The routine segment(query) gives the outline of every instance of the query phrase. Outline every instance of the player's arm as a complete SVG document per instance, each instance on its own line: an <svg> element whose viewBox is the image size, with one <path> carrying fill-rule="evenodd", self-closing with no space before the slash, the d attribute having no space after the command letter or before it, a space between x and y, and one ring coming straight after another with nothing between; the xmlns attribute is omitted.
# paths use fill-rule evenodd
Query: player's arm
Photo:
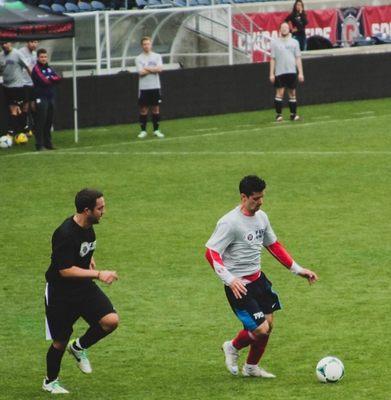
<svg viewBox="0 0 391 400"><path fill-rule="evenodd" d="M30 66L28 61L25 57L20 51L19 54L19 63L22 68L26 69L29 75L31 76L32 70L32 68Z"/></svg>
<svg viewBox="0 0 391 400"><path fill-rule="evenodd" d="M275 59L272 53L270 61L269 78L270 82L274 84L275 80Z"/></svg>
<svg viewBox="0 0 391 400"><path fill-rule="evenodd" d="M269 252L283 265L287 268L293 273L302 277L306 278L310 284L315 283L318 279L316 273L308 269L302 267L297 263L296 263L292 257L280 242L276 241L275 242L267 246L266 247Z"/></svg>
<svg viewBox="0 0 391 400"><path fill-rule="evenodd" d="M145 67L145 68L149 73L158 74L156 73L161 73L163 69L162 66L157 66L155 67Z"/></svg>
<svg viewBox="0 0 391 400"><path fill-rule="evenodd" d="M93 269L84 269L76 266L72 266L64 269L59 269L59 273L62 278L81 279L96 279L108 284L110 284L119 278L115 271L100 271Z"/></svg>
<svg viewBox="0 0 391 400"><path fill-rule="evenodd" d="M206 258L213 269L218 276L223 282L225 284L230 287L235 297L235 298L239 299L247 293L247 289L241 279L236 277L229 272L225 267L221 257L219 253L209 248L207 248L205 255Z"/></svg>
<svg viewBox="0 0 391 400"><path fill-rule="evenodd" d="M96 263L93 256L92 255L89 268L93 270L97 269L96 268Z"/></svg>
<svg viewBox="0 0 391 400"><path fill-rule="evenodd" d="M58 75L56 71L52 69L51 67L52 71L50 75L50 79L53 83L57 83L61 81L62 79L60 75Z"/></svg>
<svg viewBox="0 0 391 400"><path fill-rule="evenodd" d="M159 54L158 59L156 66L152 67L148 67L147 69L150 73L157 74L161 73L163 69L163 63L162 58Z"/></svg>
<svg viewBox="0 0 391 400"><path fill-rule="evenodd" d="M296 64L298 72L298 76L299 82L304 82L304 78L303 69L302 60L300 54L298 55L296 55Z"/></svg>
<svg viewBox="0 0 391 400"><path fill-rule="evenodd" d="M144 76L150 74L150 73L147 68L143 66L142 62L136 59L135 63L139 76Z"/></svg>

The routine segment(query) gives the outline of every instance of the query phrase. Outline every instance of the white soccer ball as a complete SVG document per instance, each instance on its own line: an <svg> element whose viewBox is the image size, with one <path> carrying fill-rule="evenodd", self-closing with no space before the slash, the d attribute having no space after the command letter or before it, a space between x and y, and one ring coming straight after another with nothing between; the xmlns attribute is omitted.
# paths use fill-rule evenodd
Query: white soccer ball
<svg viewBox="0 0 391 400"><path fill-rule="evenodd" d="M9 135L5 135L0 137L0 148L6 149L11 147L13 143L12 137Z"/></svg>
<svg viewBox="0 0 391 400"><path fill-rule="evenodd" d="M342 362L337 358L332 356L329 356L324 358L319 361L316 367L316 375L319 381L323 383L335 383L339 381L343 378L344 374L344 366Z"/></svg>

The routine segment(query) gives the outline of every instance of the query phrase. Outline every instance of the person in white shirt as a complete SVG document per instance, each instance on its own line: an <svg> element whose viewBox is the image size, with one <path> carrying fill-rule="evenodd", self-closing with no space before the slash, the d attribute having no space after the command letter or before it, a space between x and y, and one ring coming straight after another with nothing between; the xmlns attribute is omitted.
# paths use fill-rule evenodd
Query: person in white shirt
<svg viewBox="0 0 391 400"><path fill-rule="evenodd" d="M206 258L224 285L226 296L233 311L243 325L243 329L239 331L235 338L224 342L222 347L225 357L226 366L229 372L234 375L239 375L238 363L239 351L249 346L249 352L242 370L244 376L267 378L275 378L275 375L262 368L258 365L265 351L273 326L273 313L281 309L279 298L261 267L261 252L264 247L283 265L294 274L307 279L310 284L316 282L318 278L315 272L300 266L292 257L278 240L266 213L260 209L263 203L266 184L264 180L254 175L250 175L243 178L238 186L242 203L219 219L213 233L206 244Z"/></svg>
<svg viewBox="0 0 391 400"><path fill-rule="evenodd" d="M36 112L35 111L34 86L30 75L27 70L23 70L23 78L25 97L22 108L25 120L24 132L30 137L32 136L33 122L32 113ZM20 54L28 61L28 66L31 72L37 62L37 54L38 40L31 40L26 43L26 45L19 49Z"/></svg>
<svg viewBox="0 0 391 400"><path fill-rule="evenodd" d="M280 27L280 37L272 40L271 45L270 76L270 80L276 89L275 101L274 103L276 111L276 122L280 122L283 120L282 113L282 109L284 93L286 87L288 91L290 114L290 121L296 121L301 118L297 114L297 107L296 92L297 82L304 82L304 77L299 42L291 37L289 23L283 22Z"/></svg>
<svg viewBox="0 0 391 400"><path fill-rule="evenodd" d="M139 97L138 101L139 109L139 120L141 128L138 138L142 139L147 137L147 130L146 130L148 114L150 107L152 114L153 131L154 136L161 139L165 136L159 129L161 96L161 86L159 74L162 72L163 67L162 56L152 51L152 42L151 38L146 36L141 39L141 44L143 51L138 57L137 55L135 62L139 76Z"/></svg>

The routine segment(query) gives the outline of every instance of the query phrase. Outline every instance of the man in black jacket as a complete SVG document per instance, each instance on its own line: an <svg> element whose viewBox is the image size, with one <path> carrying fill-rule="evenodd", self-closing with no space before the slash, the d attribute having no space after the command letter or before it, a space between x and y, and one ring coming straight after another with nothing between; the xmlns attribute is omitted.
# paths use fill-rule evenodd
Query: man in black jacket
<svg viewBox="0 0 391 400"><path fill-rule="evenodd" d="M36 113L35 130L36 150L38 151L54 149L51 138L51 130L53 122L54 110L54 94L55 96L54 85L57 84L62 78L48 65L48 55L46 49L39 49L37 53L37 63L32 71L32 78L34 85L34 93L36 100Z"/></svg>

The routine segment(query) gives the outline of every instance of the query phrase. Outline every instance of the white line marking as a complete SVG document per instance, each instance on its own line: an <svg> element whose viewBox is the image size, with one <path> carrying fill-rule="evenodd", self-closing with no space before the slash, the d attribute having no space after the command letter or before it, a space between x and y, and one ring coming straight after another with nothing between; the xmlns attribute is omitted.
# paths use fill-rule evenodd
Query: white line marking
<svg viewBox="0 0 391 400"><path fill-rule="evenodd" d="M65 152L61 151L53 152L45 152L44 155L54 155L52 156L61 155L65 156L74 155L78 155L82 156L89 155L95 155L99 156L103 155L116 156L192 156L209 156L214 155L219 156L219 155L223 156L252 155L257 155L261 156L274 155L314 155L318 156L361 155L391 155L391 151L372 151L368 150L346 151L315 151L308 150L310 151L231 151L223 152L219 151L215 152L211 151L163 151L129 152L92 151L84 152L79 151L71 152ZM26 155L31 153L21 153L18 155Z"/></svg>
<svg viewBox="0 0 391 400"><path fill-rule="evenodd" d="M332 117L329 115L322 115L324 116L311 117L312 120L320 120L329 119Z"/></svg>
<svg viewBox="0 0 391 400"><path fill-rule="evenodd" d="M140 140L133 140L125 142L112 143L108 143L97 145L91 145L78 147L74 147L61 150L61 153L75 153L86 154L85 150L91 149L93 150L98 148L123 146L127 145L154 144L159 144L160 145L168 142L182 140L190 140L208 137L215 137L224 135L241 133L242 135L257 132L263 132L276 129L287 128L287 124L280 124L273 123L273 125L268 125L245 130L236 130L238 129L217 132L213 132L195 135L180 136L174 137L170 137L163 139L156 139L156 138ZM381 116L369 116L321 121L304 123L293 123L289 122L289 129L293 129L297 128L302 129L308 127L334 123L343 123L353 121L357 121L368 120L383 117L391 117L385 114ZM16 157L30 155L38 155L52 153L50 152L38 153L33 151L24 153L8 154L5 155L1 158ZM59 153L59 151L55 151L54 153Z"/></svg>
<svg viewBox="0 0 391 400"><path fill-rule="evenodd" d="M355 115L370 115L375 114L375 111L365 111L363 112L358 112L352 113Z"/></svg>
<svg viewBox="0 0 391 400"><path fill-rule="evenodd" d="M116 143L110 143L98 145L92 145L80 147L80 150L90 149L88 148L94 149L98 147L105 147L129 145L136 145L148 143L165 143L169 141L186 140L191 139L195 139L207 137L212 137L242 132L244 134L271 129L285 128L287 127L273 122L272 125L268 125L251 129L246 130L245 132L236 129L224 131L207 133L196 135L179 136L175 137L170 137L163 139L157 139L155 138L142 140L122 142ZM369 117L339 119L315 122L303 123L290 123L290 129L299 128L301 129L310 126L322 124L345 122L361 120L371 119L376 117L368 116ZM70 148L69 149L65 149L62 151L74 151L76 148Z"/></svg>
<svg viewBox="0 0 391 400"><path fill-rule="evenodd" d="M211 127L211 128L195 129L192 130L195 132L202 132L209 131L218 130L218 127Z"/></svg>

